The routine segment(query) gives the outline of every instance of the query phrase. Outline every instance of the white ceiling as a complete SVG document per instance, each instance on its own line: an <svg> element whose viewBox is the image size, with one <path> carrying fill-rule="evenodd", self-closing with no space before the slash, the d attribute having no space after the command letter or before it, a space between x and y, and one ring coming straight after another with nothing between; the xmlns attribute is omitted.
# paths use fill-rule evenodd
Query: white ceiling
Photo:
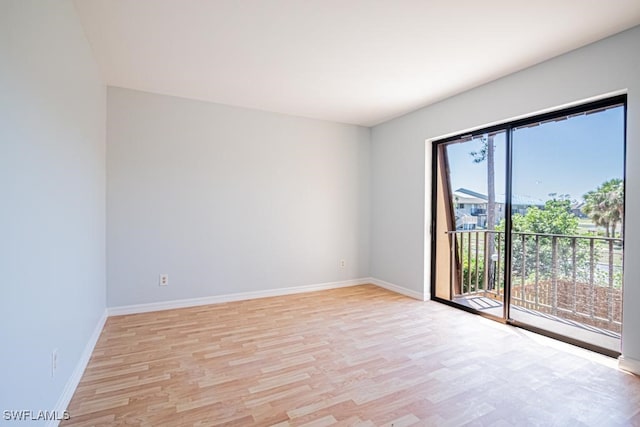
<svg viewBox="0 0 640 427"><path fill-rule="evenodd" d="M108 85L314 118L371 126L634 26L640 24L640 0L291 0L75 0L75 4L101 70Z"/></svg>

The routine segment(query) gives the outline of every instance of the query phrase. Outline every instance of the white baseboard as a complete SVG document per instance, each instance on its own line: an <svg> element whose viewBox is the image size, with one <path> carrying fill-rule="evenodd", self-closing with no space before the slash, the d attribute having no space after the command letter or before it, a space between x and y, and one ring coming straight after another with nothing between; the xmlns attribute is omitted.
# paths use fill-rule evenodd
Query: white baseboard
<svg viewBox="0 0 640 427"><path fill-rule="evenodd" d="M93 351L102 331L108 316L106 308L98 321L73 372L67 381L64 389L58 400L53 412L59 415L66 411L71 400L82 377L86 367L92 355ZM48 427L53 427L58 426L60 420L53 420L48 423Z"/></svg>
<svg viewBox="0 0 640 427"><path fill-rule="evenodd" d="M425 300L425 294L371 277L341 281L267 290L237 293L206 297L168 301L153 303L132 305L107 308L99 320L71 376L68 380L54 410L56 414L62 414L67 408L88 363L108 317L120 315L141 313L164 310L244 300L326 290L359 285L370 284L419 300ZM47 425L51 427L57 427L60 420L53 420Z"/></svg>
<svg viewBox="0 0 640 427"><path fill-rule="evenodd" d="M422 301L428 299L426 294L409 289L405 288L401 286L384 281L376 278L371 277L367 278L368 282L391 291Z"/></svg>
<svg viewBox="0 0 640 427"><path fill-rule="evenodd" d="M622 356L618 357L618 367L623 370L630 372L637 375L640 375L640 360L637 360Z"/></svg>
<svg viewBox="0 0 640 427"><path fill-rule="evenodd" d="M372 279L368 278L362 278L343 281L308 285L259 291L244 292L206 297L176 300L142 304L112 307L108 308L108 315L113 316L142 313L172 309L198 306L253 299L286 295L308 292L318 291L360 285L370 283Z"/></svg>

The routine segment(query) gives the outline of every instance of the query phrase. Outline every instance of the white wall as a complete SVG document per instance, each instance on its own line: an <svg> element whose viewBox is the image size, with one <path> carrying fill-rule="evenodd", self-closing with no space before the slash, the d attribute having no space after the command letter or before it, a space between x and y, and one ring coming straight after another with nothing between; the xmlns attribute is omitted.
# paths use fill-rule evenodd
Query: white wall
<svg viewBox="0 0 640 427"><path fill-rule="evenodd" d="M423 262L430 257L430 235L425 246L425 187L430 195L431 156L430 143L425 153L425 140L434 138L529 114L621 90L628 91L627 170L627 187L625 261L626 276L624 294L623 356L640 361L640 283L640 263L636 262L640 257L640 222L633 220L640 217L640 98L640 26L612 37L469 91L372 128L372 161L371 274L375 277L420 292L427 286L428 291L430 273ZM427 225L430 220L431 207L426 206Z"/></svg>
<svg viewBox="0 0 640 427"><path fill-rule="evenodd" d="M108 88L108 191L107 202L108 234L108 306L118 306L275 289L365 277L369 275L369 129L116 88ZM162 273L169 274L169 287L159 287L157 277ZM340 259L346 260L346 269L339 269Z"/></svg>
<svg viewBox="0 0 640 427"><path fill-rule="evenodd" d="M53 410L105 310L105 90L73 7L67 1L3 0L0 4L0 341L0 410ZM51 377L51 351L58 348L58 368L55 377Z"/></svg>

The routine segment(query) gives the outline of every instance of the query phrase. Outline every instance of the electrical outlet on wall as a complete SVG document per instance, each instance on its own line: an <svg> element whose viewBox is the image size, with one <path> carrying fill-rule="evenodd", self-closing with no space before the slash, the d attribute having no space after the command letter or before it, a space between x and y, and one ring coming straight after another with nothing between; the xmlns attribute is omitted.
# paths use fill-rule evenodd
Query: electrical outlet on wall
<svg viewBox="0 0 640 427"><path fill-rule="evenodd" d="M340 260L339 264L341 269L345 269L346 267L346 262L343 258L342 260Z"/></svg>
<svg viewBox="0 0 640 427"><path fill-rule="evenodd" d="M169 282L169 279L168 274L160 274L159 279L159 286L168 286Z"/></svg>

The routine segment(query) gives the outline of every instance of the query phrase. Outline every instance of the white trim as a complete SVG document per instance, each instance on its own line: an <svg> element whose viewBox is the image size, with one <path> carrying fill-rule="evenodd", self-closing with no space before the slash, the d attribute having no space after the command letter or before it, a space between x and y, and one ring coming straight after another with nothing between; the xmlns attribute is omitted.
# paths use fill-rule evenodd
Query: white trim
<svg viewBox="0 0 640 427"><path fill-rule="evenodd" d="M620 356L618 359L618 367L623 370L633 373L640 376L640 360L636 360L628 357Z"/></svg>
<svg viewBox="0 0 640 427"><path fill-rule="evenodd" d="M385 289L423 301L425 300L425 295L421 293L387 282L371 277L301 286L230 294L207 297L177 300L106 308L87 343L84 350L55 407L55 413L61 414L66 410L81 379L108 317L120 315L141 313L164 310L252 299L326 290L359 285L372 284ZM53 420L48 423L48 427L57 427L60 420Z"/></svg>
<svg viewBox="0 0 640 427"><path fill-rule="evenodd" d="M67 381L65 387L56 404L54 411L55 413L60 415L67 409L72 397L75 392L94 350L96 344L104 327L106 321L109 316L106 308L98 321L73 372ZM50 427L55 427L59 425L60 420L51 420L47 425Z"/></svg>
<svg viewBox="0 0 640 427"><path fill-rule="evenodd" d="M419 292L394 284L372 277L367 279L372 284L391 291L397 293L422 301L424 301L427 299L424 293Z"/></svg>
<svg viewBox="0 0 640 427"><path fill-rule="evenodd" d="M465 135L480 129L503 125L512 122L525 119L536 116L554 112L586 104L593 102L626 94L628 94L628 89L620 89L609 92L596 95L554 106L544 108L531 112L515 116L508 117L483 124L448 133L438 136L428 138L424 141L430 144L436 141L458 135Z"/></svg>
<svg viewBox="0 0 640 427"><path fill-rule="evenodd" d="M361 278L337 282L333 282L267 290L246 292L196 298L176 300L142 304L112 307L108 308L108 315L112 316L141 313L188 307L254 299L259 298L279 296L332 289L360 285L369 283L373 279L367 278Z"/></svg>

